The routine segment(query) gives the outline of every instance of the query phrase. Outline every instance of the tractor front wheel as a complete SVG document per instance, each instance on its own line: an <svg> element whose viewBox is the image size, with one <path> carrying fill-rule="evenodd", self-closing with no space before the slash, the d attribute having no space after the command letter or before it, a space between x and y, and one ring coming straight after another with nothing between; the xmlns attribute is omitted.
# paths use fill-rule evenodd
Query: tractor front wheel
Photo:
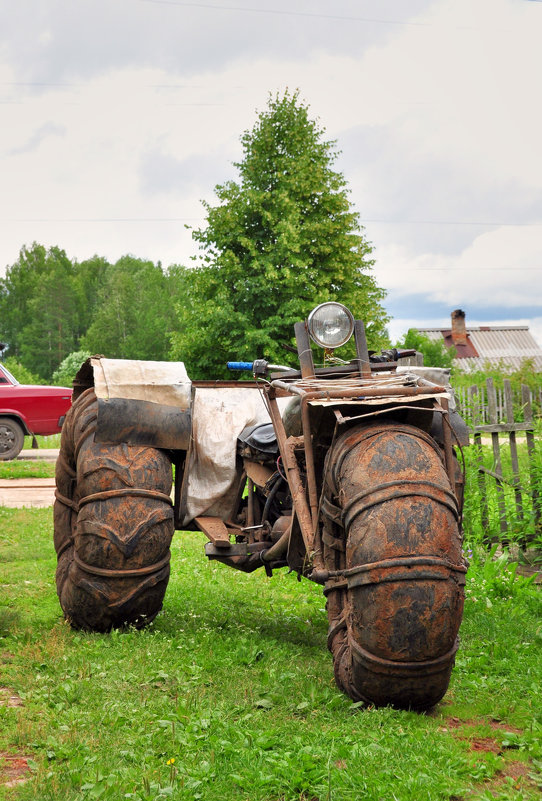
<svg viewBox="0 0 542 801"><path fill-rule="evenodd" d="M74 628L103 632L130 625L140 628L152 621L161 609L169 577L170 545L174 529L171 499L172 472L170 460L162 451L147 447L103 444L95 441L98 403L92 387L79 396L68 413L62 431L60 452L56 469L56 496L54 512L55 546L58 561L56 574L57 592L64 615Z"/></svg>
<svg viewBox="0 0 542 801"><path fill-rule="evenodd" d="M338 439L328 454L326 475L324 549L325 566L336 575L326 585L328 617L330 625L328 643L334 659L335 678L340 688L354 699L381 706L387 704L402 708L425 709L437 703L447 690L458 644L457 636L462 616L466 566L463 559L458 524L458 507L437 444L424 432L411 426L390 422L352 428Z"/></svg>

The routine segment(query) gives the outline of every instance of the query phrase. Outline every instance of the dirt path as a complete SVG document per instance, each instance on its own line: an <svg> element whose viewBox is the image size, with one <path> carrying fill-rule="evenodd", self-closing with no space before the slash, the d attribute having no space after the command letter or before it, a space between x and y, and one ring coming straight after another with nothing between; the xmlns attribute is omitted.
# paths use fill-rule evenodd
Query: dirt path
<svg viewBox="0 0 542 801"><path fill-rule="evenodd" d="M58 448L47 449L45 448L41 448L37 449L25 449L20 452L16 460L35 460L52 462L56 462L59 452Z"/></svg>
<svg viewBox="0 0 542 801"><path fill-rule="evenodd" d="M15 508L30 507L48 507L53 505L54 500L55 478L26 478L24 479L0 479L0 506Z"/></svg>

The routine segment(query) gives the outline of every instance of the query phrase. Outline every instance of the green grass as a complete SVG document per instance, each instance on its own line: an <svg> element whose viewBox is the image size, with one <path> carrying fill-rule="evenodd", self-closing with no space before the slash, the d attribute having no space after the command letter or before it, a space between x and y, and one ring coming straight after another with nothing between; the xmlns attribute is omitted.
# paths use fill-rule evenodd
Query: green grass
<svg viewBox="0 0 542 801"><path fill-rule="evenodd" d="M270 581L264 574L245 575L205 560L201 535L178 533L173 544L172 574L163 611L148 630L103 635L76 633L63 622L55 591L51 510L0 510L0 683L21 696L22 707L0 707L0 751L31 757L31 780L11 790L0 785L0 799L52 801L177 799L213 801L309 801L463 799L539 799L542 776L541 608L539 591L524 579L515 582L505 564L488 562L476 551L468 583L462 642L448 695L431 715L359 707L339 692L334 683L330 656L326 649L326 619L321 588L279 570Z"/></svg>
<svg viewBox="0 0 542 801"><path fill-rule="evenodd" d="M37 443L39 448L44 448L48 449L53 448L59 448L60 444L60 437L61 437L60 433L47 436L36 436ZM32 437L26 436L24 439L24 449L32 449Z"/></svg>
<svg viewBox="0 0 542 801"><path fill-rule="evenodd" d="M55 463L38 460L14 460L10 461L0 461L0 479L37 478L46 478L55 476Z"/></svg>

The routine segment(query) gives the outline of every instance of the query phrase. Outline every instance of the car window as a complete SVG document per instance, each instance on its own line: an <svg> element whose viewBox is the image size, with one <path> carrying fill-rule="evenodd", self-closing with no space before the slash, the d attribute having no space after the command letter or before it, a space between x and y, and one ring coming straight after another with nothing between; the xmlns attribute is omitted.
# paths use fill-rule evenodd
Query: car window
<svg viewBox="0 0 542 801"><path fill-rule="evenodd" d="M16 385L19 383L17 380L3 364L0 368L0 384L7 384L11 383Z"/></svg>

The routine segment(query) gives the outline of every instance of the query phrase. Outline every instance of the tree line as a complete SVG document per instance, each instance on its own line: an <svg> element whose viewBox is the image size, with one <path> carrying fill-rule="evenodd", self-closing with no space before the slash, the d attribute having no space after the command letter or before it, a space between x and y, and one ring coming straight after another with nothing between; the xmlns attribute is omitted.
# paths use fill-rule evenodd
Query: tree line
<svg viewBox="0 0 542 801"><path fill-rule="evenodd" d="M60 247L47 248L35 242L31 247L23 247L16 263L7 269L5 278L0 280L0 337L8 346L5 353L41 380L51 380L59 365L74 351L104 354L112 358L151 359L165 360L170 357L170 335L176 319L172 305L178 285L175 276L178 268L173 267L165 271L157 264L126 255L113 264L98 256L81 262L72 261Z"/></svg>
<svg viewBox="0 0 542 801"><path fill-rule="evenodd" d="M173 265L164 270L161 264L126 255L113 264L99 256L80 262L69 259L61 248L37 244L22 248L18 259L0 280L0 339L9 345L9 356L42 380L51 380L70 353L99 353L111 358L184 361L192 378L223 377L227 359L249 360L263 358L282 363L295 363L293 323L306 317L313 306L328 300L341 301L367 324L369 346L375 349L387 344L387 316L382 304L385 294L373 277L372 247L351 205L346 178L333 167L339 151L294 92L271 97L252 128L241 136L243 160L235 164L239 178L215 187L216 204L205 203L206 224L192 233L201 253L194 266Z"/></svg>

